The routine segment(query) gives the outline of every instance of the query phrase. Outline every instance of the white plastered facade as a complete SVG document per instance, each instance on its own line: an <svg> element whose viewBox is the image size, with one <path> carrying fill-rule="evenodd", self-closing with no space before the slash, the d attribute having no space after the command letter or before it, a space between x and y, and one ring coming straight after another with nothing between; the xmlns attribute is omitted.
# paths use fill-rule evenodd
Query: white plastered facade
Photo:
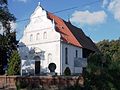
<svg viewBox="0 0 120 90"><path fill-rule="evenodd" d="M39 56L40 62L40 73L49 73L48 65L51 63L55 63L56 65L56 67L55 72L59 75L63 75L66 68L67 67L69 67L72 74L77 73L82 73L82 67L75 67L74 62L76 55L76 51L77 49L78 57L78 58L82 58L82 48L78 47L75 46L68 43L64 43L61 39L61 36L59 32L56 32L55 27L55 25L54 20L51 20L47 18L47 12L44 10L42 8L39 4L33 13L30 18L30 22L29 23L26 27L24 31L23 36L20 40L19 43L19 50L21 58L21 75L23 74L22 70L26 70L26 68L33 69L33 73L35 73L35 62L34 58L35 56ZM65 61L65 48L67 48L68 62L66 65ZM25 62L28 62L26 65Z"/></svg>

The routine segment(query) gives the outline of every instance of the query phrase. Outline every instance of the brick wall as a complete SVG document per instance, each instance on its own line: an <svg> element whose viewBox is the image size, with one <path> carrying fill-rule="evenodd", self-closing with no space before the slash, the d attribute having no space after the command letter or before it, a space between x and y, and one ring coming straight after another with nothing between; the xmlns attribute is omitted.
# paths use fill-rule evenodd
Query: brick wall
<svg viewBox="0 0 120 90"><path fill-rule="evenodd" d="M55 87L59 88L60 86L60 88L69 86L73 86L77 84L78 85L83 85L83 78L80 76L54 76L56 77L48 76L31 76L27 77L15 76L0 76L0 88L14 88L16 90L15 87L16 89L16 81L18 86L20 83L24 85L26 84L28 86L33 87L31 88L37 87L41 87L45 89L46 88Z"/></svg>

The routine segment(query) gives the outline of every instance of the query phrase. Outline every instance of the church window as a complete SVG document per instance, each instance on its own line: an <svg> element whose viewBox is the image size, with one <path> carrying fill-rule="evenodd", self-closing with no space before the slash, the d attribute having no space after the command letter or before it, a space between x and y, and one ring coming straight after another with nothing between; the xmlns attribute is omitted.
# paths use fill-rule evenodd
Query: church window
<svg viewBox="0 0 120 90"><path fill-rule="evenodd" d="M0 29L1 31L2 27L0 24Z"/></svg>
<svg viewBox="0 0 120 90"><path fill-rule="evenodd" d="M47 33L45 31L43 34L43 39L47 39Z"/></svg>
<svg viewBox="0 0 120 90"><path fill-rule="evenodd" d="M33 39L33 34L31 34L30 37L30 41L34 40Z"/></svg>
<svg viewBox="0 0 120 90"><path fill-rule="evenodd" d="M50 52L48 55L48 61L51 62L52 60L52 54Z"/></svg>
<svg viewBox="0 0 120 90"><path fill-rule="evenodd" d="M2 23L0 21L0 31L2 28Z"/></svg>
<svg viewBox="0 0 120 90"><path fill-rule="evenodd" d="M68 48L65 48L65 64L68 64Z"/></svg>
<svg viewBox="0 0 120 90"><path fill-rule="evenodd" d="M76 50L76 58L78 58L78 50Z"/></svg>
<svg viewBox="0 0 120 90"><path fill-rule="evenodd" d="M40 34L38 32L36 35L36 40L39 40Z"/></svg>

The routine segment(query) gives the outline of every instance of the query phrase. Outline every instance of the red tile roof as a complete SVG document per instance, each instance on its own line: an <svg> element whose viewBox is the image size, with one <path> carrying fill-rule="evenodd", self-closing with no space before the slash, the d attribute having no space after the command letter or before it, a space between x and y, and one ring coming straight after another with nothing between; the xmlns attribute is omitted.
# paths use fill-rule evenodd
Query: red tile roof
<svg viewBox="0 0 120 90"><path fill-rule="evenodd" d="M75 37L71 32L64 22L64 20L56 16L51 13L48 12L47 15L48 13L48 18L52 20L54 19L56 30L58 32L60 32L61 36L61 38L63 41L71 44L79 47L82 47L78 41Z"/></svg>
<svg viewBox="0 0 120 90"><path fill-rule="evenodd" d="M78 47L84 48L94 51L98 50L97 49L95 45L90 38L87 37L81 29L74 26L70 23L65 21L62 19L56 16L51 13L47 12L47 17L52 20L54 20L55 24L56 31L60 33L61 34L61 38L64 42L74 45Z"/></svg>
<svg viewBox="0 0 120 90"><path fill-rule="evenodd" d="M94 42L87 36L86 36L82 30L83 29L78 28L74 26L69 22L65 22L65 23L69 29L74 35L79 42L82 46L84 48L94 51L98 51L98 50Z"/></svg>

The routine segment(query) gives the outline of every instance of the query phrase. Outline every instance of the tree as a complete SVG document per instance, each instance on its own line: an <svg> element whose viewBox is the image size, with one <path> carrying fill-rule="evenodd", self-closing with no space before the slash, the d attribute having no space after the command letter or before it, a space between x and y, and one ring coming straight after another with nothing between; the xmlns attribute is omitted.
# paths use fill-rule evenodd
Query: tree
<svg viewBox="0 0 120 90"><path fill-rule="evenodd" d="M0 74L3 74L4 73L3 69L5 64L6 64L7 56L6 51L7 53L7 50L5 46L3 45L7 42L6 41L5 37L0 35Z"/></svg>
<svg viewBox="0 0 120 90"><path fill-rule="evenodd" d="M115 60L120 60L120 40L118 39L119 40L114 40L108 41L110 40L104 40L97 43L97 45L99 49L101 52L101 53L109 55L111 59L112 60L117 61Z"/></svg>
<svg viewBox="0 0 120 90"><path fill-rule="evenodd" d="M108 72L111 76L112 77L112 81L117 89L118 90L120 90L120 61L112 61L112 63L109 67L109 71Z"/></svg>
<svg viewBox="0 0 120 90"><path fill-rule="evenodd" d="M14 50L16 51L13 51L13 52L8 63L8 67L7 74L10 75L19 75L20 73L20 57L18 51Z"/></svg>
<svg viewBox="0 0 120 90"><path fill-rule="evenodd" d="M112 40L110 41L108 40L104 40L97 43L97 45L100 51L100 53L95 53L90 55L88 59L88 65L84 71L83 76L85 81L84 86L85 90L112 90L110 89L115 90L120 90L120 39L116 40Z"/></svg>
<svg viewBox="0 0 120 90"><path fill-rule="evenodd" d="M107 61L104 55L100 53L93 53L95 54L91 54L88 59L88 65L86 69L83 74L85 82L84 85L85 90L109 90L113 89L116 90L116 88L112 80L114 79L112 77L109 73L109 71L108 66L110 66L106 64L109 64L105 61Z"/></svg>
<svg viewBox="0 0 120 90"><path fill-rule="evenodd" d="M11 22L15 22L16 19L13 14L10 13L7 6L7 0L0 0L0 23L2 23L3 31L4 31L2 36L1 34L0 37L0 74L4 74L4 69L3 71L4 67L5 66L6 66L9 59L13 51L14 49L15 51L17 47L16 46L17 42L16 39L16 35L15 31L11 31Z"/></svg>

